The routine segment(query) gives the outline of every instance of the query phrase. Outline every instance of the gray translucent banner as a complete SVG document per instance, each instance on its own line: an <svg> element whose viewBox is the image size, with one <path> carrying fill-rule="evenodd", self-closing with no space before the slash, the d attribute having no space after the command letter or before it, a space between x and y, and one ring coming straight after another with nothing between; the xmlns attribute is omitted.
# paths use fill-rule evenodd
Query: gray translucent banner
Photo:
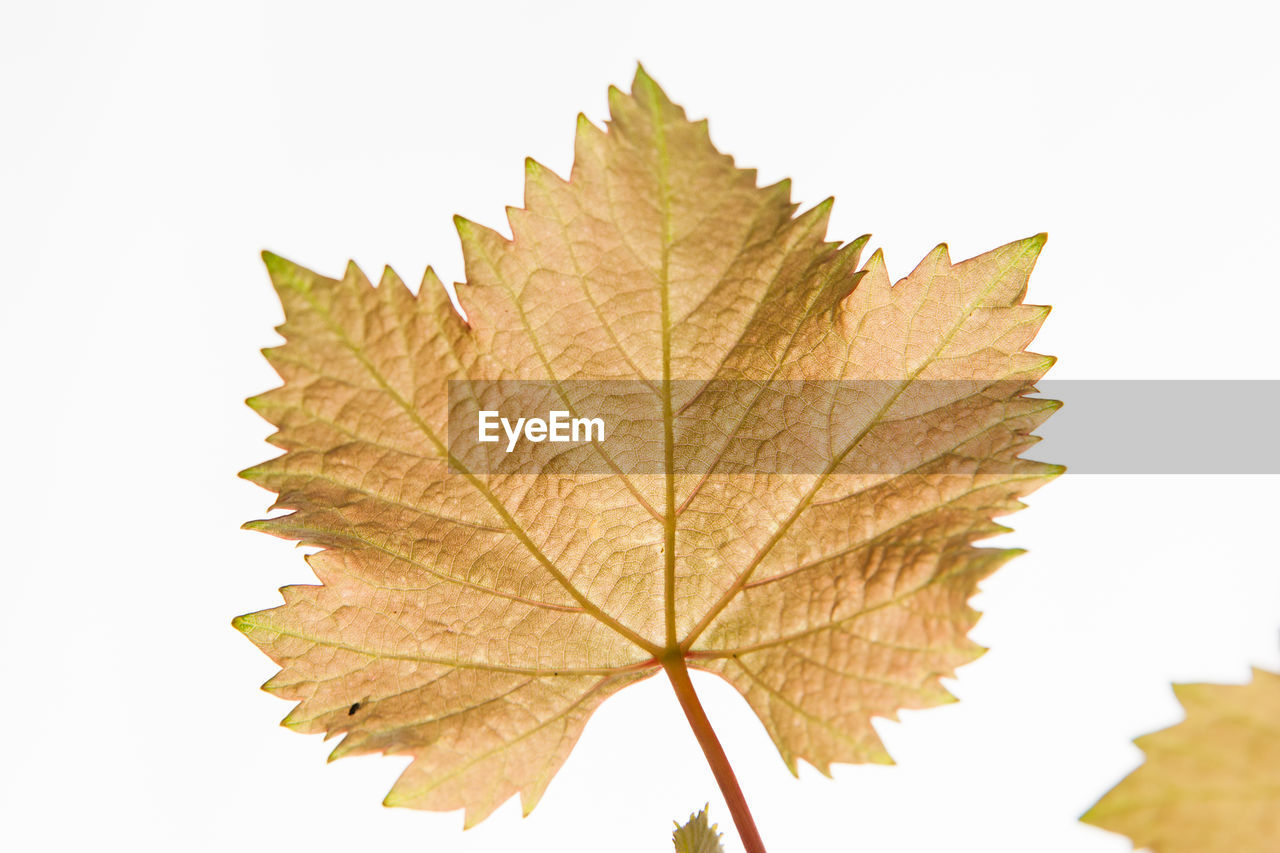
<svg viewBox="0 0 1280 853"><path fill-rule="evenodd" d="M912 381L872 379L825 381L674 380L668 397L659 381L620 380L516 381L450 381L449 386L449 447L452 471L488 474L635 475L674 473L692 475L848 474L853 475L1034 475L1047 469L1024 458L1066 467L1072 474L1280 474L1276 424L1280 418L1280 380L1232 380L956 380L918 378Z"/></svg>

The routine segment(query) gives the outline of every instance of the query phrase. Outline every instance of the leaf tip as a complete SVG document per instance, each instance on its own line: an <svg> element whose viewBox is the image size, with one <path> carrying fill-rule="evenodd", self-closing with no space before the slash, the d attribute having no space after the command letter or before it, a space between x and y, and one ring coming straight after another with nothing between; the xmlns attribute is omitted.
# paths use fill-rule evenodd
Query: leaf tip
<svg viewBox="0 0 1280 853"><path fill-rule="evenodd" d="M292 262L281 256L269 250L261 250L260 255L270 277L274 280L287 275L291 272L297 269L296 265Z"/></svg>
<svg viewBox="0 0 1280 853"><path fill-rule="evenodd" d="M1027 262L1032 263L1036 260L1046 244L1048 237L1047 232L1040 232L1019 242L1020 247L1025 254Z"/></svg>
<svg viewBox="0 0 1280 853"><path fill-rule="evenodd" d="M642 62L637 61L632 83L633 91L638 87L646 88L651 87L657 87L656 83L644 67Z"/></svg>
<svg viewBox="0 0 1280 853"><path fill-rule="evenodd" d="M521 791L520 796L521 818L528 818L540 800L540 793L536 792Z"/></svg>
<svg viewBox="0 0 1280 853"><path fill-rule="evenodd" d="M349 754L353 747L347 742L351 739L349 732L331 751L326 758L326 763L331 763ZM349 716L352 712L348 711Z"/></svg>
<svg viewBox="0 0 1280 853"><path fill-rule="evenodd" d="M285 258L268 250L262 250L261 257L269 275L273 281L278 283L295 277L291 274L297 272L297 266Z"/></svg>
<svg viewBox="0 0 1280 853"><path fill-rule="evenodd" d="M627 95L618 87L614 85L610 85L607 90L607 101L609 105L611 114L616 117L622 109L623 102Z"/></svg>
<svg viewBox="0 0 1280 853"><path fill-rule="evenodd" d="M577 116L575 131L575 159L574 166L570 169L577 169L579 160L583 157L586 152L593 150L603 135L603 131L589 120L585 113L579 112ZM610 104L614 104L611 99Z"/></svg>
<svg viewBox="0 0 1280 853"><path fill-rule="evenodd" d="M406 290L403 280L399 276L389 264L384 266L381 276L379 280L378 287L383 293L389 294L394 293L400 290Z"/></svg>
<svg viewBox="0 0 1280 853"><path fill-rule="evenodd" d="M662 89L641 64L637 62L637 69L632 82L632 94L639 100L651 101L661 106L671 105L670 100Z"/></svg>
<svg viewBox="0 0 1280 853"><path fill-rule="evenodd" d="M1046 372L1050 369L1057 363L1058 359L1056 356L1048 355L1040 355L1039 360L1035 366L1036 371Z"/></svg>

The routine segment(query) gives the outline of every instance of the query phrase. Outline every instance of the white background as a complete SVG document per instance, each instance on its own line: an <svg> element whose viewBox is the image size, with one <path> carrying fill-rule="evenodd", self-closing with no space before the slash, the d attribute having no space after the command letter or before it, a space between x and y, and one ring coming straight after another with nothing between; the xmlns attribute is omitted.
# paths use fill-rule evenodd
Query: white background
<svg viewBox="0 0 1280 853"><path fill-rule="evenodd" d="M789 175L802 204L837 197L830 235L846 239L871 230L899 276L941 239L959 259L1044 229L1052 235L1032 281L1031 300L1056 305L1035 349L1060 356L1056 378L1275 378L1280 128L1276 3L1123 4L685 3L616 4L7 3L0 15L0 240L3 244L3 599L0 712L3 833L10 850L667 851L669 822L708 801L723 829L732 823L666 683L654 678L605 704L530 819L513 804L465 834L459 816L382 808L380 801L404 761L374 756L325 764L326 744L275 726L289 706L256 689L275 667L228 624L233 615L277 604L276 586L312 579L290 544L237 528L266 510L268 494L234 475L270 455L267 426L240 402L277 382L260 355L281 315L257 255L264 247L333 275L352 257L374 276L388 262L411 281L431 262L447 281L462 276L453 212L505 229L503 205L519 204L525 155L567 174L576 112L603 120L607 84L628 85L638 59L693 117L709 116L714 141L770 182ZM714 678L696 679L772 851L1127 851L1128 842L1074 819L1141 758L1128 739L1180 719L1169 681L1244 681L1250 664L1280 669L1280 562L1276 547L1277 478L1066 476L1034 495L1007 541L1031 550L985 584L976 638L992 650L953 683L962 702L879 725L898 767L839 767L832 782L807 769L793 780L745 703ZM1177 410L1116 428L1157 431Z"/></svg>

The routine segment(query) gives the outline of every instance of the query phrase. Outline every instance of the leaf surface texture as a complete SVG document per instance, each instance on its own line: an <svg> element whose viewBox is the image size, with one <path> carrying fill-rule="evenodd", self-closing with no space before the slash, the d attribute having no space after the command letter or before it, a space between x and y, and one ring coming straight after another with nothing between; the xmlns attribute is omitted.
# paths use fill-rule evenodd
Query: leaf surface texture
<svg viewBox="0 0 1280 853"><path fill-rule="evenodd" d="M524 207L508 211L512 238L459 218L467 281L457 287L465 322L430 269L415 296L390 269L375 287L354 264L335 280L267 254L268 270L285 309L284 344L265 352L285 384L249 401L277 430L270 440L285 453L243 474L276 493L282 514L248 526L322 549L307 558L321 583L284 588L284 605L238 618L235 624L282 667L264 688L298 703L284 723L301 731L343 736L333 756L377 752L413 756L386 802L426 809L465 809L469 826L519 792L526 812L534 806L599 704L675 655L734 684L762 720L788 766L889 760L869 720L951 700L938 680L982 651L966 637L977 616L967 603L978 581L1018 552L974 545L1006 529L994 522L1061 469L1019 457L1056 403L1025 396L1052 362L1025 349L1049 310L1021 301L1044 236L1031 237L955 264L941 245L896 284L878 252L862 263L864 237L844 245L825 240L830 201L798 214L786 182L764 187L711 144L705 121L693 122L640 70L629 95L612 89L606 129L579 118L570 180L529 161ZM659 470L637 469L613 445L592 444L535 471L486 472L451 454L449 401L520 379L549 384L626 380L637 390L613 409L616 420L657 423ZM867 379L851 397L831 388Z"/></svg>

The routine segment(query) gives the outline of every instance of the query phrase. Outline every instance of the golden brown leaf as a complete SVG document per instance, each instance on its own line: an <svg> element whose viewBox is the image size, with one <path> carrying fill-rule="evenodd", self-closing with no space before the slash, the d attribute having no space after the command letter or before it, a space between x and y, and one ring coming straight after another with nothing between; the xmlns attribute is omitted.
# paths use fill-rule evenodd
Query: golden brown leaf
<svg viewBox="0 0 1280 853"><path fill-rule="evenodd" d="M977 615L966 605L978 581L1016 553L972 544L1006 529L992 521L1061 469L1018 458L1056 403L1024 397L1052 360L1024 351L1049 309L1022 304L1026 280L1045 238L1035 236L954 265L943 245L894 286L879 252L858 269L865 237L844 246L824 240L830 200L797 216L787 182L765 187L711 145L705 121L690 122L641 69L629 96L612 89L607 132L580 118L570 181L528 162L525 207L508 211L513 238L459 219L468 280L457 289L469 320L461 320L430 269L415 297L389 269L375 288L354 265L335 281L267 254L267 266L285 308L284 345L265 352L285 384L249 402L279 429L270 440L286 453L243 474L276 493L287 514L248 526L324 549L308 558L322 584L284 588L285 605L236 619L235 623L283 668L264 687L298 703L285 724L302 731L344 735L333 756L381 751L414 757L386 802L427 809L465 808L470 826L517 792L531 810L601 701L674 661L722 675L749 700L793 771L801 757L826 773L831 762L889 761L869 719L950 700L938 680L981 652L966 636ZM519 457L527 467L495 473L449 442L450 406L473 407L493 392L495 380L540 382L570 403L584 383L625 380L635 392L608 398L611 417L657 439L588 443L574 457Z"/></svg>
<svg viewBox="0 0 1280 853"><path fill-rule="evenodd" d="M1184 722L1134 740L1146 755L1146 762L1112 789L1080 819L1086 822L1128 836L1138 848L1149 848L1156 853L1271 853L1280 839L1280 675L1254 668L1252 682L1246 685L1174 684L1174 691L1187 713Z"/></svg>

